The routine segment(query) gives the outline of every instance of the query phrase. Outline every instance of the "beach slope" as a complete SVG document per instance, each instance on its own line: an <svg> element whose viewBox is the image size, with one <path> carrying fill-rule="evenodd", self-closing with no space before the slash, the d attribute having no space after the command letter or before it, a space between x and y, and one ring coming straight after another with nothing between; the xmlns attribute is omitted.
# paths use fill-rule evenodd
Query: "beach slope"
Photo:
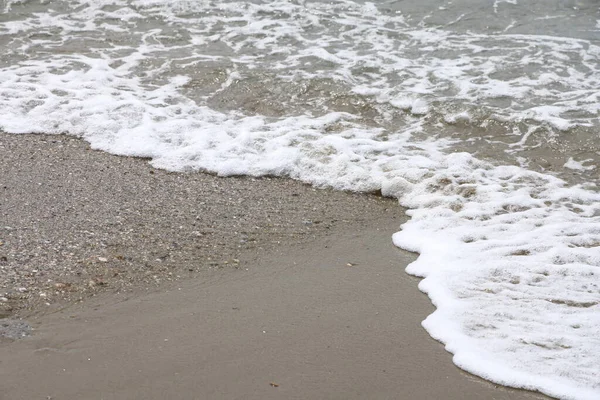
<svg viewBox="0 0 600 400"><path fill-rule="evenodd" d="M20 270L48 264L43 279L30 276L32 287L11 301L13 317L26 316L35 329L31 337L0 343L0 391L2 399L200 399L223 398L263 399L276 398L379 399L542 399L538 394L499 387L457 369L441 345L429 337L419 323L434 310L427 297L417 290L418 281L403 270L416 256L393 247L391 237L403 220L403 210L393 201L372 196L317 190L296 182L278 179L220 178L203 174L171 174L153 169L143 160L117 157L93 151L76 139L62 137L1 135L3 149L4 223L12 229L3 233L5 266L15 284L22 284ZM33 253L26 263L19 255Z"/></svg>

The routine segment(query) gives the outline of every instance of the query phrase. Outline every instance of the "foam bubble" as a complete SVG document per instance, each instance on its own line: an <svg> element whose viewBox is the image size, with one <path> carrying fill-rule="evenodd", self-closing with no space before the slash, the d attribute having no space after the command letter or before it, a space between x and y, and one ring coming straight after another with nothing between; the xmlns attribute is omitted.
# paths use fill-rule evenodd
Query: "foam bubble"
<svg viewBox="0 0 600 400"><path fill-rule="evenodd" d="M596 167L593 165L589 165L587 166L582 163L587 162L593 161L592 159L584 160L582 161L584 162L579 162L570 157L566 163L564 165L565 168L573 169L574 170L585 171L594 170Z"/></svg>

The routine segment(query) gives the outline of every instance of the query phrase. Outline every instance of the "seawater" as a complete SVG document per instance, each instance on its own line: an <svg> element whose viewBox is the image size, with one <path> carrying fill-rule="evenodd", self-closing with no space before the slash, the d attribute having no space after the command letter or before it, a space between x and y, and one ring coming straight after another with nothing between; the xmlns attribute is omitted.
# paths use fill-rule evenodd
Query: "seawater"
<svg viewBox="0 0 600 400"><path fill-rule="evenodd" d="M565 399L600 399L600 92L600 4L594 0L327 1L289 0L220 1L198 0L4 0L0 2L0 130L10 133L72 134L90 142L93 147L116 154L149 157L154 166L176 171L211 171L223 175L281 175L323 187L384 194L398 199L412 218L392 237L395 245L421 254L406 270L425 279L419 284L438 309L422 323L431 335L445 344L457 366L497 383L534 390Z"/></svg>

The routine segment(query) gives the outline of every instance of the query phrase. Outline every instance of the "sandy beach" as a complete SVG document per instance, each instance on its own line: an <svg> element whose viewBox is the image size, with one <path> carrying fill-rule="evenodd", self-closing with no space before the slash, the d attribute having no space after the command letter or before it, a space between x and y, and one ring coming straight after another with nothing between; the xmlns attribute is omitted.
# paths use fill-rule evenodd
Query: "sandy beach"
<svg viewBox="0 0 600 400"><path fill-rule="evenodd" d="M0 313L14 322L23 319L34 328L30 336L16 340L5 337L0 344L0 399L259 399L272 398L389 399L542 399L540 394L500 387L458 370L441 344L430 338L419 323L435 309L417 287L419 280L406 274L403 268L417 256L393 247L390 238L404 220L402 209L392 200L374 196L320 190L286 179L221 178L202 173L180 174L156 170L144 160L110 155L92 150L81 140L63 136L25 135L0 135L0 161Z"/></svg>

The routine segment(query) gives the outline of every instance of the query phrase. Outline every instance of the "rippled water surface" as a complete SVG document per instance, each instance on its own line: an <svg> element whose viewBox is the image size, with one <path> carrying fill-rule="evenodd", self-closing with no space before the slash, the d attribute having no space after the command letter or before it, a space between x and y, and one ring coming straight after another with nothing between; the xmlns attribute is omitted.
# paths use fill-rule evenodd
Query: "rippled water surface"
<svg viewBox="0 0 600 400"><path fill-rule="evenodd" d="M175 92L167 99L170 105L192 102L217 111L278 118L294 115L319 116L334 112L348 113L370 127L391 131L418 124L422 135L457 139L457 146L489 159L515 162L585 180L598 177L599 78L598 5L595 1L530 1L519 4L515 1L453 1L313 2L301 1L259 2L159 1L24 1L4 2L1 66L16 72L21 84L40 82L39 73L87 74L94 84L111 87L120 100L139 89L147 91L163 88L179 78ZM69 92L46 86L50 93L38 93L25 101L11 103L20 112L49 107L58 120L43 130L82 131L86 123L64 119L60 108L53 107L57 101L63 105L70 99ZM126 122L111 114L116 126L139 124L147 113L128 104L119 110L138 120ZM19 88L5 83L5 93ZM16 63L28 66L15 71Z"/></svg>

